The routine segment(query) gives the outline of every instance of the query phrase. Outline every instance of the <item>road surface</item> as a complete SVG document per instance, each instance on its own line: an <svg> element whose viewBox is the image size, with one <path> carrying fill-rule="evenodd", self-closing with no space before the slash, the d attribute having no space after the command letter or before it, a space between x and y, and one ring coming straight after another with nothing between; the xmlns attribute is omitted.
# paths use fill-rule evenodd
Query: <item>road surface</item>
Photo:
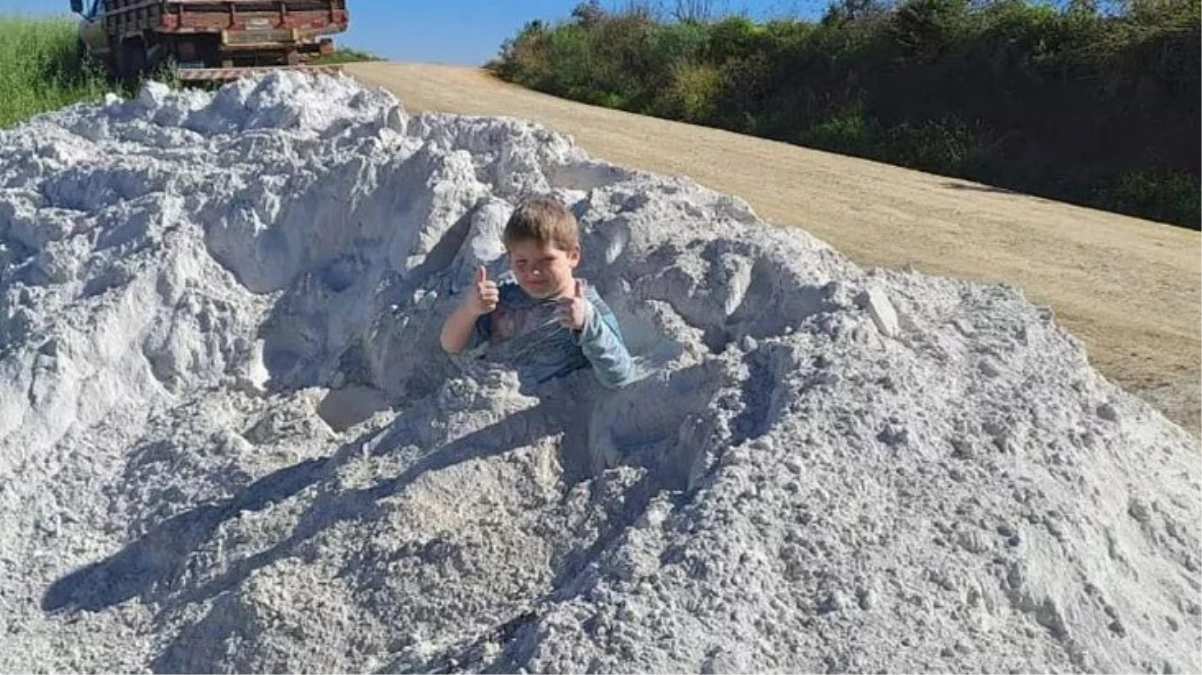
<svg viewBox="0 0 1202 675"><path fill-rule="evenodd" d="M362 81L394 91L409 110L528 118L571 136L590 154L616 163L654 172L687 176L708 187L744 198L762 218L776 225L802 227L862 265L900 268L910 265L924 273L1013 284L1035 303L1051 305L1059 321L1087 344L1091 362L1111 380L1140 395L1197 436L1199 432L1202 343L1202 239L1197 232L1011 192L978 184L727 132L571 102L504 83L476 68L404 63L349 64L347 71Z"/></svg>

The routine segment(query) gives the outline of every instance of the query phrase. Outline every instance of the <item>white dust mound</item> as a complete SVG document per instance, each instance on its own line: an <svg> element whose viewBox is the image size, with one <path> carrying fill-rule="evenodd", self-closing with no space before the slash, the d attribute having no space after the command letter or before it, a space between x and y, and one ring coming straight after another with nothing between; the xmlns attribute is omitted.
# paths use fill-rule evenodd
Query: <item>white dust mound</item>
<svg viewBox="0 0 1202 675"><path fill-rule="evenodd" d="M335 671L1201 671L1199 455L1189 434L1094 372L1080 344L1013 288L860 268L802 230L768 228L742 202L682 180L640 173L591 159L565 138L520 120L407 114L392 96L345 79L282 73L204 93L145 86L138 98L70 108L0 134L0 671ZM620 392L601 391L588 371L531 389L483 353L446 358L436 334L481 263L505 271L500 229L520 198L553 193L581 220L585 259L580 271L613 306L639 363L641 380Z"/></svg>

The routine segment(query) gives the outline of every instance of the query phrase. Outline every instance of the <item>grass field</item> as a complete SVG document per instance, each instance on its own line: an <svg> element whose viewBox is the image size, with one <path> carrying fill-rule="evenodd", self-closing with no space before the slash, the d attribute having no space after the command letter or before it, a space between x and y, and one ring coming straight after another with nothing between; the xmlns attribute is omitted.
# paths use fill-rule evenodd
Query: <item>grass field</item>
<svg viewBox="0 0 1202 675"><path fill-rule="evenodd" d="M54 110L81 101L99 99L110 87L101 70L85 62L77 52L76 23L68 18L27 18L16 16L0 16L0 93L0 128L7 128L25 121L39 113Z"/></svg>
<svg viewBox="0 0 1202 675"><path fill-rule="evenodd" d="M131 92L108 80L102 67L83 58L77 49L77 23L69 18L36 18L0 15L0 129L14 126L39 113L55 110L77 102L100 99L106 91ZM335 64L378 59L374 55L352 49L341 48L336 52L313 63Z"/></svg>

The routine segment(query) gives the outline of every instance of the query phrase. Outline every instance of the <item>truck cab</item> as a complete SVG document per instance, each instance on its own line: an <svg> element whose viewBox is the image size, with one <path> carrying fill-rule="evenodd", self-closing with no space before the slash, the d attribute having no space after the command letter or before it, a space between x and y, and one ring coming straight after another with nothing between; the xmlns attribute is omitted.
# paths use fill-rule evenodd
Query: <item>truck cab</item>
<svg viewBox="0 0 1202 675"><path fill-rule="evenodd" d="M103 10L103 0L75 0L71 0L71 8L74 13L81 15L81 20L79 26L79 40L88 53L105 62L111 58L111 52L105 31L103 22L100 17Z"/></svg>

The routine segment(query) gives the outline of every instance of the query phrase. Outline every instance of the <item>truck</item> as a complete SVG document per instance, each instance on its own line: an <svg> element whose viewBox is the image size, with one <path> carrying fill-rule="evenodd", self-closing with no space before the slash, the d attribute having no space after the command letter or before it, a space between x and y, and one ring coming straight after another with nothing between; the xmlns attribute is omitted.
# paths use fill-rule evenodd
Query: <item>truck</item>
<svg viewBox="0 0 1202 675"><path fill-rule="evenodd" d="M335 51L331 35L346 31L349 21L346 0L70 0L72 11L82 16L79 31L81 49L104 64L114 76L127 81L168 66L183 81L228 81L263 69L300 68L315 70L338 70L305 65L316 55L328 55Z"/></svg>

